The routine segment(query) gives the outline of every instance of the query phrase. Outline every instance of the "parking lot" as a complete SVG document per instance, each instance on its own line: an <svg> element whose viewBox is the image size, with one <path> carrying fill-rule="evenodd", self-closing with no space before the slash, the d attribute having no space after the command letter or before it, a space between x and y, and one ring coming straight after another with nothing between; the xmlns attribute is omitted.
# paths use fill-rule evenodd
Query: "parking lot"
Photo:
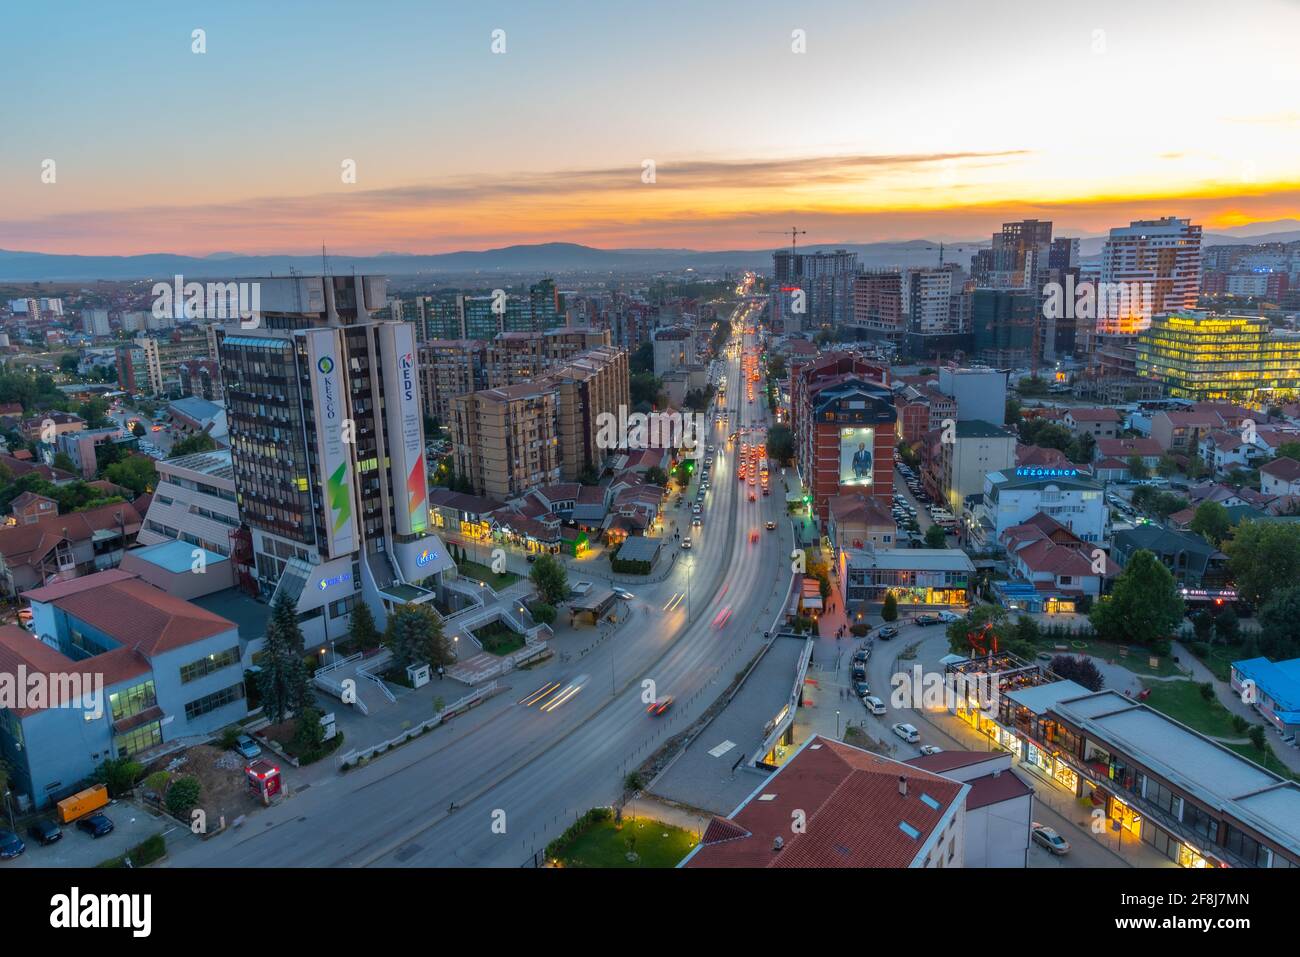
<svg viewBox="0 0 1300 957"><path fill-rule="evenodd" d="M115 801L101 811L115 824L114 830L103 837L95 838L79 830L72 824L62 826L63 837L52 845L40 846L21 825L18 832L27 848L18 858L0 862L0 869L32 867L56 867L79 868L95 867L107 860L120 856L155 834L163 832L170 849L174 841L195 841L199 839L169 818L157 817L133 803Z"/></svg>

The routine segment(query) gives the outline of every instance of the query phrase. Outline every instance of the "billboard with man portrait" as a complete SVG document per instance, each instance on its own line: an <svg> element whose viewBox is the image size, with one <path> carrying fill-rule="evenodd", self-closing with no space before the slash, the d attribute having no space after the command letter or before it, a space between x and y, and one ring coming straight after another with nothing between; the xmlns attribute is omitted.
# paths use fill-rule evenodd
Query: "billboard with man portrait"
<svg viewBox="0 0 1300 957"><path fill-rule="evenodd" d="M856 427L840 429L840 454L839 485L872 485L874 461L874 441L875 429L871 427Z"/></svg>

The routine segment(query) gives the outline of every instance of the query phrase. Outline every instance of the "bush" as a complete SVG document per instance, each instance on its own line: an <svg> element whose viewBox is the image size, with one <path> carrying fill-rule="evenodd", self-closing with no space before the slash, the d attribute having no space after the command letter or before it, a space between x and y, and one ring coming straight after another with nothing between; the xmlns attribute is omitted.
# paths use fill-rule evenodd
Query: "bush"
<svg viewBox="0 0 1300 957"><path fill-rule="evenodd" d="M882 610L882 619L888 623L895 622L898 618L898 613L897 600L892 592L886 594Z"/></svg>
<svg viewBox="0 0 1300 957"><path fill-rule="evenodd" d="M166 852L166 847L164 835L160 833L154 835L130 850L128 854L134 866L145 866L162 858Z"/></svg>
<svg viewBox="0 0 1300 957"><path fill-rule="evenodd" d="M1235 730L1239 733L1245 733L1250 725L1250 724L1243 716L1234 714L1232 718L1232 723Z"/></svg>
<svg viewBox="0 0 1300 957"><path fill-rule="evenodd" d="M1252 725L1248 733L1252 745L1262 751L1266 749L1266 738L1264 728L1259 725Z"/></svg>
<svg viewBox="0 0 1300 957"><path fill-rule="evenodd" d="M223 729L219 741L219 747L225 750L230 750L234 748L243 730L237 725L232 725Z"/></svg>
<svg viewBox="0 0 1300 957"><path fill-rule="evenodd" d="M589 810L565 830L561 836L548 844L545 850L545 854L548 859L558 858L569 844L584 833L593 825L610 819L613 811L608 807L597 807Z"/></svg>
<svg viewBox="0 0 1300 957"><path fill-rule="evenodd" d="M143 767L138 763L127 758L106 760L96 771L95 778L98 783L105 783L112 798L117 798L129 793L143 774Z"/></svg>
<svg viewBox="0 0 1300 957"><path fill-rule="evenodd" d="M1199 690L1202 698L1207 701L1212 701L1214 698L1214 688L1212 682L1203 682L1199 684Z"/></svg>
<svg viewBox="0 0 1300 957"><path fill-rule="evenodd" d="M542 624L550 625L555 622L557 615L557 610L554 606L544 602L533 602L528 606L531 614L535 621Z"/></svg>
<svg viewBox="0 0 1300 957"><path fill-rule="evenodd" d="M850 632L856 637L863 637L867 635L871 629L869 625L865 623L859 622L851 625L850 628Z"/></svg>
<svg viewBox="0 0 1300 957"><path fill-rule="evenodd" d="M201 791L201 786L199 781L196 777L188 775L176 778L168 789L165 799L165 804L169 813L178 818L187 818L191 810L197 805Z"/></svg>

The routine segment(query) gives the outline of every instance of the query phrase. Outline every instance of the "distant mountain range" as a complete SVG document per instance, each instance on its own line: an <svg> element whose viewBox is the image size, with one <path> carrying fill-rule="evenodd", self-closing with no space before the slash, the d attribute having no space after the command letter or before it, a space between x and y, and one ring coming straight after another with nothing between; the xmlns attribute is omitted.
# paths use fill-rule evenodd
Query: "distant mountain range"
<svg viewBox="0 0 1300 957"><path fill-rule="evenodd" d="M600 249L579 244L556 242L427 255L386 253L370 256L329 255L329 268L334 274L367 273L398 277L522 273L622 274L693 269L704 271L771 268L772 248L716 251L654 248ZM178 274L194 280L287 274L292 270L319 275L323 264L319 255L244 255L225 251L201 257L163 253L131 256L83 256L0 250L0 280L18 282L166 279ZM941 244L927 239L895 242L815 244L799 248L813 251L843 249L856 252L866 268L908 267L938 264ZM1203 236L1205 245L1300 241L1300 220L1291 219L1249 225ZM989 240L943 243L945 260L967 266L973 250L987 246ZM1098 255L1105 236L1084 236L1080 244L1082 257Z"/></svg>

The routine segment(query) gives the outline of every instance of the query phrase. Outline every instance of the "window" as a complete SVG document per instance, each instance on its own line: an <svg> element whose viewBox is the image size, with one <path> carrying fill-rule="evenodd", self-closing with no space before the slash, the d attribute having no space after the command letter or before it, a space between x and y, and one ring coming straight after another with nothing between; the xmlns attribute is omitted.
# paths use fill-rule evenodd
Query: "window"
<svg viewBox="0 0 1300 957"><path fill-rule="evenodd" d="M115 736L115 745L119 757L126 757L160 744L162 740L160 721L154 721L132 730L123 735Z"/></svg>
<svg viewBox="0 0 1300 957"><path fill-rule="evenodd" d="M244 689L242 682L189 702L185 706L186 720L192 720L244 698Z"/></svg>
<svg viewBox="0 0 1300 957"><path fill-rule="evenodd" d="M117 721L135 715L157 704L154 683L151 679L127 689L110 695L110 709L113 720Z"/></svg>
<svg viewBox="0 0 1300 957"><path fill-rule="evenodd" d="M237 646L212 654L180 667L180 677L182 683L188 683L222 669L238 663L240 659L240 649Z"/></svg>

